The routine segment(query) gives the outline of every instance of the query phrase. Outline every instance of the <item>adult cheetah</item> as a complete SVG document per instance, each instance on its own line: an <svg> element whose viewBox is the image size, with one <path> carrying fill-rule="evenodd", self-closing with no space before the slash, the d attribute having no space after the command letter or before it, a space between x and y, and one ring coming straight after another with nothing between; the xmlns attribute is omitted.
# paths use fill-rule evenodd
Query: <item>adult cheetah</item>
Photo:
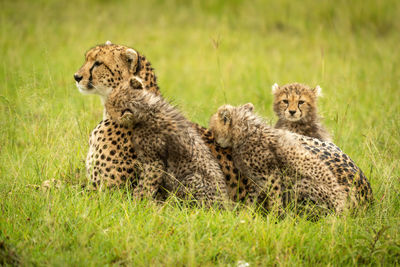
<svg viewBox="0 0 400 267"><path fill-rule="evenodd" d="M96 94L100 96L104 105L109 95L117 86L133 77L139 77L144 85L144 89L160 95L156 76L150 62L139 52L131 48L106 42L106 44L99 45L86 52L84 64L74 76L79 91L85 94ZM140 169L135 168L137 160L137 154L131 138L135 131L123 126L108 117L104 108L103 119L91 133L89 140L89 150L86 161L86 167L89 180L96 186L103 184L110 186L118 186L126 184L136 186L138 173L140 173ZM237 168L233 165L230 149L221 148L215 141L212 133L207 129L197 124L191 124L198 132L217 160L226 179L229 197L233 200L244 200L249 185L246 178L241 178Z"/></svg>
<svg viewBox="0 0 400 267"><path fill-rule="evenodd" d="M254 113L252 104L248 104L238 107L224 105L210 118L210 129L215 134L216 140L222 147L231 147L234 164L246 176L253 182L249 193L251 198L255 199L261 195L261 200L266 202L266 209L277 207L279 211L289 202L294 201L299 202L308 201L339 213L348 208L365 205L373 199L371 187L367 179L363 173L348 156L332 143L321 141L317 139L296 134L285 130L277 129L267 126L262 118Z"/></svg>

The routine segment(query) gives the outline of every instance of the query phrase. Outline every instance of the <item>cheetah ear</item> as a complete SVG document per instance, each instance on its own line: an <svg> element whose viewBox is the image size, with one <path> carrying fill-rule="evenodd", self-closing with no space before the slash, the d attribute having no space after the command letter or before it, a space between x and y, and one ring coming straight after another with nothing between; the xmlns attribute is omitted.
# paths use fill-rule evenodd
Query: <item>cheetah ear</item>
<svg viewBox="0 0 400 267"><path fill-rule="evenodd" d="M279 85L276 83L275 82L272 86L272 93L275 94L279 88Z"/></svg>
<svg viewBox="0 0 400 267"><path fill-rule="evenodd" d="M124 54L124 57L126 61L129 66L128 65L129 70L131 73L135 73L138 63L138 53L134 50L130 48L126 49L126 50Z"/></svg>
<svg viewBox="0 0 400 267"><path fill-rule="evenodd" d="M318 84L313 90L315 94L317 97L321 97L323 96L322 91L322 89Z"/></svg>
<svg viewBox="0 0 400 267"><path fill-rule="evenodd" d="M250 112L253 112L254 110L254 105L252 103L248 103L241 106L241 107Z"/></svg>
<svg viewBox="0 0 400 267"><path fill-rule="evenodd" d="M130 87L135 90L142 90L144 88L143 83L141 79L136 77L132 77L134 78L130 79L129 84L130 82Z"/></svg>
<svg viewBox="0 0 400 267"><path fill-rule="evenodd" d="M112 45L112 42L108 40L105 42L105 45Z"/></svg>
<svg viewBox="0 0 400 267"><path fill-rule="evenodd" d="M231 119L231 114L228 110L224 108L224 109L219 110L218 115L221 121L223 121L224 125L227 125L225 124L230 123Z"/></svg>

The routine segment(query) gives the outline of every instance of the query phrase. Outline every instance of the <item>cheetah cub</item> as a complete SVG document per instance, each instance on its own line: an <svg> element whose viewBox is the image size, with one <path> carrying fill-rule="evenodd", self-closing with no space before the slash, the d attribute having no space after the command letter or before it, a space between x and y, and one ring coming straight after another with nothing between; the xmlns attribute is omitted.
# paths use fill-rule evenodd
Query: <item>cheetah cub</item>
<svg viewBox="0 0 400 267"><path fill-rule="evenodd" d="M269 127L260 116L253 113L253 105L249 104L237 107L226 105L220 107L210 120L210 129L214 134L217 142L223 147L230 147L232 151L233 162L242 174L252 181L249 195L250 199L265 199L267 208L277 207L279 212L288 202L301 203L313 203L325 210L340 212L348 207L369 202L372 198L372 192L368 181L362 172L349 157L333 144L329 142L323 142L317 139L304 136L285 130Z"/></svg>
<svg viewBox="0 0 400 267"><path fill-rule="evenodd" d="M317 99L321 94L321 88L318 86L311 88L305 85L297 83L288 84L280 87L275 83L272 87L272 92L274 95L274 111L279 118L274 128L284 129L303 135L319 139L323 141L331 141L330 133L322 126L317 112Z"/></svg>
<svg viewBox="0 0 400 267"><path fill-rule="evenodd" d="M248 202L261 204L267 211L274 209L280 213L283 205L283 183L278 169L279 163L274 151L270 146L276 143L277 136L277 131L267 127L261 118L255 117L252 112L254 108L253 104L249 103L238 107L234 107L230 105L225 105L219 108L217 112L210 118L209 128L214 135L217 143L222 147L227 148L231 148L234 165L238 168L241 173L250 180L250 186L248 192Z"/></svg>
<svg viewBox="0 0 400 267"><path fill-rule="evenodd" d="M124 125L135 130L131 140L137 149L139 164L143 170L137 186L134 190L135 195L141 197L154 197L157 191L162 187L170 192L175 192L179 198L193 198L209 207L215 203L225 204L228 198L225 180L218 164L211 154L209 149L188 120L174 107L167 102L160 96L142 89L142 81L135 76L112 92L106 102L106 109L111 118L115 119Z"/></svg>

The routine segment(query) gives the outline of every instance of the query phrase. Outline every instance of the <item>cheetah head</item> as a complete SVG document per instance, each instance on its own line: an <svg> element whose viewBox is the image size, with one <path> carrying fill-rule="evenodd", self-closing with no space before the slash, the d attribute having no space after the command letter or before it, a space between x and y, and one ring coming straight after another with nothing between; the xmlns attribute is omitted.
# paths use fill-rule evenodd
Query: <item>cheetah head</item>
<svg viewBox="0 0 400 267"><path fill-rule="evenodd" d="M318 85L314 88L309 88L308 86L297 83L289 84L280 87L275 83L272 87L272 92L274 96L274 111L280 119L282 119L293 122L300 121L306 121L316 116L316 105L317 99L321 94L321 89Z"/></svg>
<svg viewBox="0 0 400 267"><path fill-rule="evenodd" d="M130 126L139 122L143 119L142 113L138 111L141 109L142 105L139 100L147 93L143 91L144 86L143 81L137 77L131 78L112 91L105 104L107 112L112 119L117 120L121 124L125 126Z"/></svg>
<svg viewBox="0 0 400 267"><path fill-rule="evenodd" d="M232 133L233 135L233 127L238 114L241 113L253 112L255 106L251 103L247 103L247 104L237 107L229 105L224 105L218 108L217 113L211 116L209 127L213 133L216 141L221 147L233 147Z"/></svg>
<svg viewBox="0 0 400 267"><path fill-rule="evenodd" d="M85 56L85 61L81 68L74 74L74 78L79 91L84 94L96 94L101 96L106 99L111 92L111 91L125 81L134 75L137 70L139 54L134 50L128 47L112 44L108 40L105 44L96 46L88 51Z"/></svg>

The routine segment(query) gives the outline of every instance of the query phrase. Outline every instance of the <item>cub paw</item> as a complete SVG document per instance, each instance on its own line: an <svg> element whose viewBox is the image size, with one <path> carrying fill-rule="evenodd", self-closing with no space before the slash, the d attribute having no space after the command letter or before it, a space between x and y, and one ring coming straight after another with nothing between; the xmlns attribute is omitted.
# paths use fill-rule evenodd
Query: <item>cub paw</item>
<svg viewBox="0 0 400 267"><path fill-rule="evenodd" d="M129 110L124 110L122 113L121 117L119 119L120 124L124 126L129 126L133 125L134 120L134 116L132 112Z"/></svg>

